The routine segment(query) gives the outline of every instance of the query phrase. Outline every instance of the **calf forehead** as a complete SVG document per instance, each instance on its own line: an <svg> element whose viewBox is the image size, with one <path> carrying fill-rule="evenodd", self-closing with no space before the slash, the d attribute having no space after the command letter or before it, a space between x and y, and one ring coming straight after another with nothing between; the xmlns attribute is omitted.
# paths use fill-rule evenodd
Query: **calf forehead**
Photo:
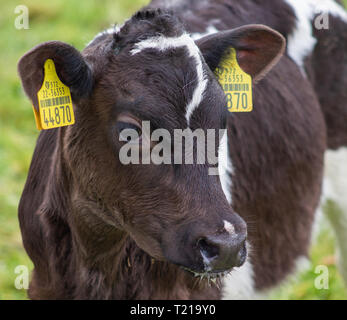
<svg viewBox="0 0 347 320"><path fill-rule="evenodd" d="M220 109L224 102L225 97L205 63L201 53L194 41L184 30L180 23L171 14L156 10L140 12L134 16L120 28L115 28L98 35L90 44L90 48L102 46L111 50L111 58L102 78L128 94L132 100L142 99L146 103L152 104L151 109L152 113L162 114L166 112L176 116L181 119L181 126L191 126L191 121L198 113L202 119L207 110L204 123L213 122L216 118L219 124L223 113ZM105 46L104 42L112 42ZM218 125L209 125L213 128ZM214 106L209 105L214 101ZM211 109L216 109L211 113Z"/></svg>
<svg viewBox="0 0 347 320"><path fill-rule="evenodd" d="M185 114L185 118L189 126L191 117L196 108L202 103L207 88L208 80L200 51L188 34L184 33L177 37L167 37L163 35L149 38L145 40L138 42L130 52L132 56L139 55L146 55L146 51L151 50L157 51L157 54L164 54L173 50L177 50L177 52L181 52L181 60L185 66L178 67L181 79L177 79L181 83L180 88L183 93L192 89L191 97L184 97L189 101L186 106ZM168 74L172 73L177 75L177 71L173 68L167 70Z"/></svg>

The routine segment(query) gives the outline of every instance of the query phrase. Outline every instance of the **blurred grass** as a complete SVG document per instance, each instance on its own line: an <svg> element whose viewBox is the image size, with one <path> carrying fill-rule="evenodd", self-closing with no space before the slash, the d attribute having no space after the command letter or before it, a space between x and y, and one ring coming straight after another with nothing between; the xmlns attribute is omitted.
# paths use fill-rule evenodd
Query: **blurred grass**
<svg viewBox="0 0 347 320"><path fill-rule="evenodd" d="M13 271L17 265L25 265L32 269L32 265L22 246L17 216L17 206L25 181L38 132L35 127L33 114L29 101L23 94L17 74L16 68L19 58L27 51L37 44L49 40L60 40L71 44L81 50L97 33L115 23L120 23L142 6L146 4L148 0L86 0L82 2L77 0L52 0L48 1L38 0L27 1L23 0L18 3L12 1L0 0L1 13L0 18L0 299L26 299L26 290L15 290L14 283L16 275ZM271 296L277 299L347 299L347 295L334 263L334 239L329 229L324 229L319 235L317 243L312 249L312 267L291 280ZM316 290L313 285L315 277L314 266L327 263L330 274L330 290ZM29 8L30 18L30 30L17 30L14 26L15 15L14 8L20 4L24 4Z"/></svg>

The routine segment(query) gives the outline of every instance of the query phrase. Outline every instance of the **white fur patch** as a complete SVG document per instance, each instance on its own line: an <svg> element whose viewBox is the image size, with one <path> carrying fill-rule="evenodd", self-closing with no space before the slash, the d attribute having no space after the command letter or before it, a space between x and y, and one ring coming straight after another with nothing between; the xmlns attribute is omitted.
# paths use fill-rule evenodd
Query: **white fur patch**
<svg viewBox="0 0 347 320"><path fill-rule="evenodd" d="M304 73L304 60L313 50L317 41L313 36L312 21L315 15L324 13L328 13L343 20L343 21L347 22L347 13L339 4L332 0L285 0L294 10L297 20L296 27L292 34L288 38L288 54L298 65Z"/></svg>
<svg viewBox="0 0 347 320"><path fill-rule="evenodd" d="M343 147L335 151L329 149L325 155L325 172L324 181L323 196L325 200L331 200L335 201L339 203L347 210L347 147Z"/></svg>
<svg viewBox="0 0 347 320"><path fill-rule="evenodd" d="M224 221L224 228L228 234L229 233L230 235L234 235L235 233L235 229L233 225L229 222L225 220Z"/></svg>
<svg viewBox="0 0 347 320"><path fill-rule="evenodd" d="M232 185L231 180L231 176L233 172L233 169L229 153L229 149L227 132L225 132L225 133L221 139L219 148L218 171L222 187L222 189L230 205L231 203L232 205L232 200L231 189Z"/></svg>
<svg viewBox="0 0 347 320"><path fill-rule="evenodd" d="M309 258L305 256L300 256L296 259L295 264L295 268L294 275L297 274L302 273L308 271L312 267L311 262Z"/></svg>
<svg viewBox="0 0 347 320"><path fill-rule="evenodd" d="M232 204L231 187L232 187L231 178L231 174L233 173L233 169L229 153L228 137L226 132L223 136L220 142L219 152L218 171L218 175L219 175L223 191L229 203ZM194 33L190 35L195 41L205 36L219 32L214 25L210 25L204 33Z"/></svg>
<svg viewBox="0 0 347 320"><path fill-rule="evenodd" d="M151 48L163 51L175 48L184 47L188 48L189 56L195 60L196 65L197 79L196 78L197 85L193 93L192 99L186 108L186 119L189 126L191 116L196 108L199 106L202 101L204 93L207 87L208 79L205 78L202 60L201 58L200 51L191 37L187 34L184 34L179 37L166 37L162 36L154 37L147 39L135 44L135 48L131 50L131 54L134 55L140 53L142 50Z"/></svg>
<svg viewBox="0 0 347 320"><path fill-rule="evenodd" d="M248 258L247 258L246 262L240 267L235 269L227 276L223 279L222 298L224 300L245 300L252 299L256 298L256 295L254 287L254 275L253 268ZM247 244L248 250L250 249Z"/></svg>
<svg viewBox="0 0 347 320"><path fill-rule="evenodd" d="M295 29L292 34L288 37L288 53L290 57L294 60L304 73L304 60L313 50L316 44L317 40L313 37L312 30L312 26L311 21L313 17L313 12L311 7L308 2L309 1L303 0L298 1L294 0L284 0L291 5L295 13L297 20Z"/></svg>
<svg viewBox="0 0 347 320"><path fill-rule="evenodd" d="M326 152L325 159L325 172L323 190L323 201L327 201L330 200L334 202L338 209L331 212L324 212L329 220L334 230L336 236L338 247L338 259L339 269L345 280L347 285L347 147L343 147L335 151L329 150Z"/></svg>

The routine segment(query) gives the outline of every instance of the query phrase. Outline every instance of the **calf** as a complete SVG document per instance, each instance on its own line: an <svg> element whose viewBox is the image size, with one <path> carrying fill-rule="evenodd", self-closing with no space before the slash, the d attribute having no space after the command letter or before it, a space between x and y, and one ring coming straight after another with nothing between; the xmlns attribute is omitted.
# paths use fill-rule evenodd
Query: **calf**
<svg viewBox="0 0 347 320"><path fill-rule="evenodd" d="M35 299L197 299L229 297L248 297L276 285L294 270L297 259L307 254L314 215L320 197L324 152L326 148L324 119L312 88L295 63L286 56L275 66L284 51L285 41L280 34L263 25L250 25L204 37L194 42L175 15L162 10L148 8L137 13L121 27L99 34L81 53L69 45L55 41L41 44L22 57L18 66L24 89L37 111L39 106L37 95L43 81L43 65L47 59L53 59L59 78L71 89L76 121L75 125L44 131L40 134L19 208L19 215L24 247L35 265L29 291L29 297ZM161 128L171 133L176 129L227 130L227 135L216 141L219 175L209 175L210 163L174 164L149 164L124 165L118 155L125 143L121 138L122 130L133 129L138 133L137 144L145 144L148 138L141 131L143 121L150 121L150 131ZM235 49L240 67L258 81L272 68L268 76L254 86L254 111L248 114L232 114L227 112L225 95L214 74L231 48ZM179 12L195 12L195 2L175 2ZM223 287L207 286L209 279L225 278ZM205 17L197 12L194 19L204 27ZM164 3L153 2L152 6L165 7ZM150 142L151 149L157 144Z"/></svg>
<svg viewBox="0 0 347 320"><path fill-rule="evenodd" d="M321 202L322 208L329 220L335 232L338 246L338 261L339 269L347 285L347 203L346 199L347 181L347 60L347 14L344 8L334 1L329 0L321 1L314 1L306 0L302 4L288 0L297 16L297 26L289 36L289 53L298 63L312 84L319 100L326 121L328 149L325 156L325 169L323 194ZM319 19L325 19L325 25L319 26ZM303 31L301 25L307 26Z"/></svg>

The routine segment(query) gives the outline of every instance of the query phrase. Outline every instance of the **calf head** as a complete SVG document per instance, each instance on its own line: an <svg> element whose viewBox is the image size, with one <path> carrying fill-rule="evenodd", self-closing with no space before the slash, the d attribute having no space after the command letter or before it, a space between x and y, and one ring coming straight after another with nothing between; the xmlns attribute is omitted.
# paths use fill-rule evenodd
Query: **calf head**
<svg viewBox="0 0 347 320"><path fill-rule="evenodd" d="M253 25L211 35L194 42L184 30L180 23L170 14L157 10L139 12L120 29L103 33L95 38L81 53L69 45L56 41L41 44L26 54L19 63L19 71L25 91L33 103L34 107L38 107L36 94L43 82L43 66L46 59L51 58L55 63L59 78L70 88L74 104L76 125L59 129L61 134L61 155L65 170L69 172L69 184L71 192L71 209L66 219L88 238L88 233L95 232L103 239L113 232L122 232L136 241L137 245L154 258L171 262L194 272L218 275L244 263L246 256L246 224L233 210L226 196L231 192L227 187L223 189L221 181L231 178L229 172L222 176L209 175L210 163L203 163L179 164L172 163L156 164L152 162L124 165L119 156L122 147L128 143L136 143L140 155L144 152L141 146L147 142L151 150L161 142L148 141L149 137L142 132L142 121L149 121L151 133L156 129L165 129L173 136L174 129L201 129L204 133L209 129L225 129L227 125L226 97L213 73L228 50L235 47L240 66L255 79L260 79L277 61L284 50L284 39L276 32L264 26ZM227 136L215 140L220 169L229 158ZM132 141L122 141L122 131L129 129L137 133ZM105 225L110 226L112 231L105 231Z"/></svg>

